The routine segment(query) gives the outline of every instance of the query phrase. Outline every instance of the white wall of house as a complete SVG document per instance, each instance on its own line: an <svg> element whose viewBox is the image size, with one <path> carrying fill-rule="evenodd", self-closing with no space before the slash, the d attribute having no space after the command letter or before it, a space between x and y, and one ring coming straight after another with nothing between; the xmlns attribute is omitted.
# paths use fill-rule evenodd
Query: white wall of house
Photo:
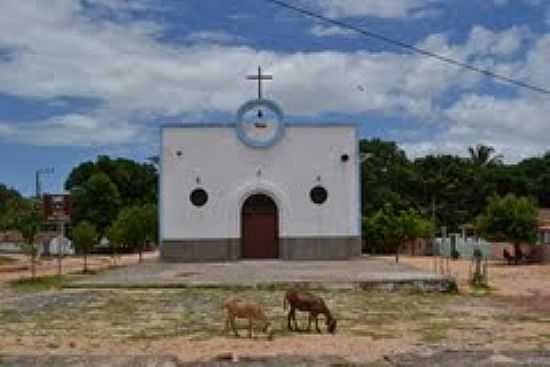
<svg viewBox="0 0 550 367"><path fill-rule="evenodd" d="M251 148L239 140L233 126L202 126L187 127L181 126L164 127L161 132L161 177L160 198L161 240L240 238L240 212L244 199L257 192L269 194L277 204L279 212L279 231L281 237L360 236L360 198L356 127L351 125L309 126L287 125L284 136L276 145L265 149ZM192 190L199 187L204 188L210 197L204 207L196 207L191 204L189 197ZM325 187L328 192L328 200L322 205L313 204L308 194L316 184ZM341 157L344 153L349 156L348 162L343 162Z"/></svg>

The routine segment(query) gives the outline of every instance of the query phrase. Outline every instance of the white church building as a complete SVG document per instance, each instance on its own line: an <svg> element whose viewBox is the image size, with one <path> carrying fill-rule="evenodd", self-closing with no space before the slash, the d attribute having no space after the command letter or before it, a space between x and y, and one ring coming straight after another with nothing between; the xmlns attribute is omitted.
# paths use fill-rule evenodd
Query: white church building
<svg viewBox="0 0 550 367"><path fill-rule="evenodd" d="M261 81L267 77L259 70L256 78L259 84L259 97L242 105L233 123L168 124L161 128L160 184L159 208L160 222L161 258L166 261L220 261L248 259L329 260L355 257L361 254L361 211L358 136L358 125L339 123L296 123L285 121L282 111L275 102L262 98Z"/></svg>

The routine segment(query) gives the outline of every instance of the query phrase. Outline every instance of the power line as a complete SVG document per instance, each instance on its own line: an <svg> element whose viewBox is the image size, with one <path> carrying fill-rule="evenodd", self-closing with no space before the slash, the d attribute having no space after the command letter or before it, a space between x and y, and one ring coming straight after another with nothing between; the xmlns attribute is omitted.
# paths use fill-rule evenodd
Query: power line
<svg viewBox="0 0 550 367"><path fill-rule="evenodd" d="M301 14L311 18L314 18L330 24L362 34L402 48L407 49L419 54L436 59L440 61L482 74L486 76L537 92L550 95L550 90L505 76L486 69L480 68L473 65L438 54L413 45L402 42L374 32L363 29L347 23L323 16L314 12L288 3L280 0L263 0L265 1Z"/></svg>

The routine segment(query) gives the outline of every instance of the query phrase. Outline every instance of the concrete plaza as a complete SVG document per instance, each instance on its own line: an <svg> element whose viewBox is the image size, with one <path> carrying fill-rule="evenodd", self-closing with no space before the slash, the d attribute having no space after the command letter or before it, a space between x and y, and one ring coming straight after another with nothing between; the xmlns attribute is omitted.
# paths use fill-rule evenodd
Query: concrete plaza
<svg viewBox="0 0 550 367"><path fill-rule="evenodd" d="M409 265L395 263L386 259L361 257L352 260L342 261L293 261L267 260L208 263L165 263L153 258L140 264L133 264L126 267L105 271L70 284L69 287L97 288L124 287L133 288L152 287L286 287L293 285L314 288L376 288L389 289L412 288L428 290L446 290L450 283L449 279L439 275L417 269Z"/></svg>

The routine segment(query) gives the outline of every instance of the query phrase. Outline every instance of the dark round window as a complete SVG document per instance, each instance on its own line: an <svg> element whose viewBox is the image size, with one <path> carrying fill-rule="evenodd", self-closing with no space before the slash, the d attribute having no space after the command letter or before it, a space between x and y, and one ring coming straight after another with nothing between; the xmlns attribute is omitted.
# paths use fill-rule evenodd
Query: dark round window
<svg viewBox="0 0 550 367"><path fill-rule="evenodd" d="M207 203L208 199L208 195L206 191L202 188L198 188L198 189L193 190L190 195L190 200L193 205L199 207L203 206Z"/></svg>
<svg viewBox="0 0 550 367"><path fill-rule="evenodd" d="M327 199L328 197L328 193L326 189L321 186L317 186L310 190L310 198L313 203L320 205L324 203Z"/></svg>
<svg viewBox="0 0 550 367"><path fill-rule="evenodd" d="M349 157L350 158L348 154L342 154L341 157L341 161L344 162L345 162L349 161Z"/></svg>

